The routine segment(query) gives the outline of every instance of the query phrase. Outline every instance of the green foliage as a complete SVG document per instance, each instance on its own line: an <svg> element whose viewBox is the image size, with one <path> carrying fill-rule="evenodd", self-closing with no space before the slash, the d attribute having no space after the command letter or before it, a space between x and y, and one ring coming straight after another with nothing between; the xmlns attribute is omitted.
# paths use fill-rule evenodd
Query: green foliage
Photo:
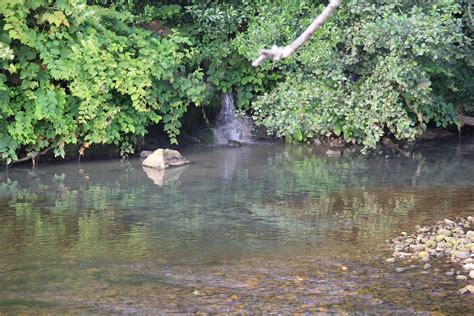
<svg viewBox="0 0 474 316"><path fill-rule="evenodd" d="M297 55L277 65L284 78L275 89L268 91L253 104L255 120L280 136L291 136L296 142L319 135L333 134L342 136L348 141L360 143L372 148L384 134L392 134L398 139L413 139L431 123L441 126L456 123L456 107L461 109L473 101L468 89L472 86L472 66L469 62L472 39L467 36L465 28L470 25L466 18L466 3L461 1L426 1L413 4L407 1L345 1L338 10ZM323 7L311 1L281 2L259 6L259 14L250 20L247 32L239 34L238 38L249 60L255 57L253 53L263 44L268 47L275 43L284 45L294 39Z"/></svg>
<svg viewBox="0 0 474 316"><path fill-rule="evenodd" d="M0 127L0 153L9 162L23 155L34 156L43 149L53 146L56 155L63 156L65 144L81 144L85 148L94 143L114 143L122 146L124 153L132 151L130 141L144 135L148 124L162 122L172 141L176 142L180 126L179 119L190 103L199 104L203 90L202 73L198 70L189 71L185 66L186 60L192 58L193 52L187 49L188 39L175 32L171 37L159 38L149 31L133 26L134 15L127 11L118 11L112 6L108 8L90 5L81 0L33 1L16 0L0 6L0 119L3 123Z"/></svg>
<svg viewBox="0 0 474 316"><path fill-rule="evenodd" d="M473 113L473 95L472 27L465 0L421 1L347 0L296 55L275 64L267 62L260 68L251 68L250 63L262 47L287 44L300 34L324 7L328 1L208 0L11 0L0 2L0 158L8 162L27 156L33 157L48 148L53 148L56 155L63 156L65 144L78 144L82 150L96 143L120 144L122 155L133 152L133 144L145 134L148 125L160 122L174 143L181 127L180 119L190 105L212 106L218 92L235 92L239 109L252 113L256 121L281 137L301 141L320 135L338 135L371 148L384 135L389 134L401 140L412 139L429 125L446 126L457 122L457 112Z"/></svg>

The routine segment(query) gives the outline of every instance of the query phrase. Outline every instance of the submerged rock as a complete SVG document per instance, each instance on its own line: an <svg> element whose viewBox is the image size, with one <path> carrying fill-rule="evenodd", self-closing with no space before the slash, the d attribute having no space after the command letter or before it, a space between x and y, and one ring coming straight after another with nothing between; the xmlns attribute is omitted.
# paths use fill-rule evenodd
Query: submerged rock
<svg viewBox="0 0 474 316"><path fill-rule="evenodd" d="M153 152L151 151L145 150L140 153L140 158L146 158L152 154Z"/></svg>
<svg viewBox="0 0 474 316"><path fill-rule="evenodd" d="M227 144L227 146L232 147L241 147L242 145L242 143L238 141L234 140L229 140Z"/></svg>
<svg viewBox="0 0 474 316"><path fill-rule="evenodd" d="M161 170L169 168L176 167L188 164L190 162L185 159L182 156L178 151L167 149L157 149L145 159L142 163L143 166Z"/></svg>
<svg viewBox="0 0 474 316"><path fill-rule="evenodd" d="M332 157L337 158L341 156L342 155L341 151L337 150L332 150L330 149L326 151L326 155L329 157Z"/></svg>

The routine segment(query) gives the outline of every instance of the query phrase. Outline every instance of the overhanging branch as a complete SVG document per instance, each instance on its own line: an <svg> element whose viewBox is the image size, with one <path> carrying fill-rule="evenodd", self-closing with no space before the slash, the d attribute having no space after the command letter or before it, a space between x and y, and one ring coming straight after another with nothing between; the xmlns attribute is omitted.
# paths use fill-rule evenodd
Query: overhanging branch
<svg viewBox="0 0 474 316"><path fill-rule="evenodd" d="M323 11L308 27L302 34L291 43L284 47L274 46L269 49L264 49L260 50L258 58L253 61L252 66L256 67L262 64L265 59L270 59L274 61L278 61L288 57L295 53L298 49L308 41L316 30L320 28L325 22L340 5L343 0L331 0L327 7Z"/></svg>

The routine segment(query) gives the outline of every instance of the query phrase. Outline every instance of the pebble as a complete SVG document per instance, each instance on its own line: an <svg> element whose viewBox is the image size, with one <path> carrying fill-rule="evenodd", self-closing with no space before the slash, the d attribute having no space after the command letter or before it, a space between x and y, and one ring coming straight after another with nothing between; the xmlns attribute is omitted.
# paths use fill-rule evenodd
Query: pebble
<svg viewBox="0 0 474 316"><path fill-rule="evenodd" d="M425 258L429 257L429 253L425 251L422 251L418 253L418 257L422 259Z"/></svg>
<svg viewBox="0 0 474 316"><path fill-rule="evenodd" d="M474 285L468 285L458 291L462 294L473 294L474 292Z"/></svg>
<svg viewBox="0 0 474 316"><path fill-rule="evenodd" d="M423 226L417 225L414 233L402 231L399 236L391 240L391 244L394 251L393 257L403 259L408 259L412 258L420 260L424 263L423 267L425 271L433 267L429 264L430 258L444 258L452 263L457 265L458 269L462 266L464 274L459 271L456 273L453 266L452 271L445 272L446 275L451 276L457 275L456 279L463 280L470 278L474 279L474 231L471 227L474 222L474 217L471 216L466 218L446 219L442 220L431 226ZM410 267L398 268L396 272L401 272L406 271ZM389 258L385 260L390 263L396 261ZM440 269L432 269L437 273Z"/></svg>
<svg viewBox="0 0 474 316"><path fill-rule="evenodd" d="M466 237L469 238L470 241L474 241L474 230L471 230L466 233Z"/></svg>
<svg viewBox="0 0 474 316"><path fill-rule="evenodd" d="M406 268L400 267L398 268L396 268L396 272L401 273L406 271Z"/></svg>
<svg viewBox="0 0 474 316"><path fill-rule="evenodd" d="M464 251L462 252L460 252L455 256L460 259L465 259L470 258L471 255L470 252Z"/></svg>
<svg viewBox="0 0 474 316"><path fill-rule="evenodd" d="M451 226L455 225L455 222L451 220L446 218L445 220L444 218L444 223Z"/></svg>
<svg viewBox="0 0 474 316"><path fill-rule="evenodd" d="M385 260L387 261L385 262L391 263L395 262L395 259L393 258L389 258Z"/></svg>
<svg viewBox="0 0 474 316"><path fill-rule="evenodd" d="M443 229L445 228L438 230L438 234L446 237L450 237L452 234L452 232L447 229Z"/></svg>

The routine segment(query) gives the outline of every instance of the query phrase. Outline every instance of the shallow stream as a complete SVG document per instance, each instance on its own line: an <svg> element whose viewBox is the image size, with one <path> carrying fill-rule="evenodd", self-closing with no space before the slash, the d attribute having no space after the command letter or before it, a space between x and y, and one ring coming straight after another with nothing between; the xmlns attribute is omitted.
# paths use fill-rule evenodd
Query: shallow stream
<svg viewBox="0 0 474 316"><path fill-rule="evenodd" d="M416 224L428 225L446 217L474 215L474 138L453 139L418 145L416 157L408 158L385 154L366 156L346 154L339 158L328 158L315 147L268 143L232 148L223 147L190 149L182 153L192 163L187 167L160 172L141 168L141 159L41 164L34 172L26 166L0 171L0 312L64 313L69 312L95 313L212 312L311 312L348 312L410 314L436 312L452 314L474 314L474 299L456 293L468 281L458 281L444 274L449 267L440 262L433 263L442 271L423 274L422 264L406 263L415 266L403 273L395 272L396 265L384 262L391 252L384 241L404 231L412 231Z"/></svg>

